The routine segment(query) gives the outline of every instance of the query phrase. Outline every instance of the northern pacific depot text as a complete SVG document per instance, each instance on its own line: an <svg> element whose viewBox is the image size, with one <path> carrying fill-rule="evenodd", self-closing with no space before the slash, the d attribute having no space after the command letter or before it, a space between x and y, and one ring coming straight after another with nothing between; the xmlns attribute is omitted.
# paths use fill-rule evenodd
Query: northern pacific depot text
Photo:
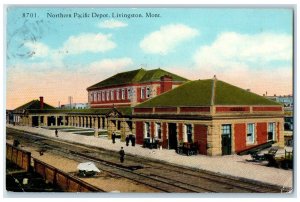
<svg viewBox="0 0 300 202"><path fill-rule="evenodd" d="M147 13L118 13L114 12L110 13L104 13L90 12L92 13L87 12L79 13L80 12L68 13L54 13L48 12L47 14L47 18L80 18L78 19L85 18L99 18L97 19L106 18L126 18L130 19L131 18L144 18L142 17L151 18L157 18L161 17L161 15L157 13L145 12Z"/></svg>

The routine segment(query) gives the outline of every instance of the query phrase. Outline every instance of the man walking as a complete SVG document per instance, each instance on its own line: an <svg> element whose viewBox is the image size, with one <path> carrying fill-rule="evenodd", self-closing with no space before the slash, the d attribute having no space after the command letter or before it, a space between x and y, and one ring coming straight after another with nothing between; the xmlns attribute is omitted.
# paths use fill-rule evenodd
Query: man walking
<svg viewBox="0 0 300 202"><path fill-rule="evenodd" d="M58 137L58 131L59 130L55 129L55 136Z"/></svg>
<svg viewBox="0 0 300 202"><path fill-rule="evenodd" d="M124 161L125 151L124 151L122 146L120 152L119 150L120 158L120 162L123 163Z"/></svg>

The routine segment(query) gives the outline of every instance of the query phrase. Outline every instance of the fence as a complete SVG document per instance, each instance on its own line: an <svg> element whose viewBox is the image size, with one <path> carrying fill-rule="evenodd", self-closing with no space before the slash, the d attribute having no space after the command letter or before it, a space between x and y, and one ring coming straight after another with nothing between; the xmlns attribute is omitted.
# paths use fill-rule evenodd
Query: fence
<svg viewBox="0 0 300 202"><path fill-rule="evenodd" d="M6 143L6 159L7 159L18 166L26 171L29 171L30 167L31 153L27 151L23 150L20 148L14 147L13 145Z"/></svg>
<svg viewBox="0 0 300 202"><path fill-rule="evenodd" d="M31 153L20 148L14 147L13 145L6 143L6 158L18 166L26 171L32 170L42 176L46 180L51 183L60 187L63 191L68 192L104 192L104 191L92 185L87 183L73 175L64 172L50 165L35 158L31 157ZM33 169L30 165L31 158L33 161Z"/></svg>

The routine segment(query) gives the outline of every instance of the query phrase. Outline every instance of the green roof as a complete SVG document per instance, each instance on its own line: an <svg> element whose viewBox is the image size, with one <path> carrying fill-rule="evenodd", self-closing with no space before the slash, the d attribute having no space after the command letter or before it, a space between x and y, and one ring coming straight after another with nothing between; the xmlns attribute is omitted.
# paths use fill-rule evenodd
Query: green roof
<svg viewBox="0 0 300 202"><path fill-rule="evenodd" d="M29 110L36 109L40 109L40 100L33 100L15 109L14 111ZM46 109L55 109L54 107L46 103L45 102L43 108Z"/></svg>
<svg viewBox="0 0 300 202"><path fill-rule="evenodd" d="M248 91L232 85L222 81L217 80L217 82L215 92L216 93L215 100L215 105L281 105L280 103L270 100L264 97Z"/></svg>
<svg viewBox="0 0 300 202"><path fill-rule="evenodd" d="M217 105L280 105L280 103L275 102L263 97L253 93L229 84L218 80L208 79L206 80L202 80L190 81L172 90L155 97L136 106L137 107L166 107L172 106L176 107L181 106L211 106L212 104ZM212 98L214 93L214 99ZM214 80L215 82L215 88L214 85Z"/></svg>
<svg viewBox="0 0 300 202"><path fill-rule="evenodd" d="M34 113L66 113L85 114L97 114L102 115L107 114L110 110L111 112L111 108L100 108L82 109L60 109L57 108L53 109L35 109L29 110L29 112Z"/></svg>
<svg viewBox="0 0 300 202"><path fill-rule="evenodd" d="M121 108L116 108L118 112L119 111L122 115L132 115L132 108L130 107L119 107Z"/></svg>
<svg viewBox="0 0 300 202"><path fill-rule="evenodd" d="M102 81L87 88L87 90L95 89L103 87L118 85L143 82L148 82L159 81L162 76L167 75L172 77L173 81L188 81L188 80L184 78L166 71L161 69L146 70L141 68L141 69L130 71L119 73Z"/></svg>
<svg viewBox="0 0 300 202"><path fill-rule="evenodd" d="M110 112L113 108L98 108L80 109L58 109L55 108L51 109L30 109L29 112L32 113L57 113L76 114L89 114L100 115L104 115ZM118 108L115 108L115 109L123 115L131 115L131 111L132 111L131 107L122 107Z"/></svg>

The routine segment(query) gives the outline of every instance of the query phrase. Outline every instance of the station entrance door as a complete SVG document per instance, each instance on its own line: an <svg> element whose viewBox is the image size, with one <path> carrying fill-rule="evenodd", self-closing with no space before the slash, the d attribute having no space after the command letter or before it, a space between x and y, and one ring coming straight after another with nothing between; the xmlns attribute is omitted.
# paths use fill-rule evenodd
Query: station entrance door
<svg viewBox="0 0 300 202"><path fill-rule="evenodd" d="M168 123L168 143L169 149L176 149L177 147L177 138L176 123Z"/></svg>

